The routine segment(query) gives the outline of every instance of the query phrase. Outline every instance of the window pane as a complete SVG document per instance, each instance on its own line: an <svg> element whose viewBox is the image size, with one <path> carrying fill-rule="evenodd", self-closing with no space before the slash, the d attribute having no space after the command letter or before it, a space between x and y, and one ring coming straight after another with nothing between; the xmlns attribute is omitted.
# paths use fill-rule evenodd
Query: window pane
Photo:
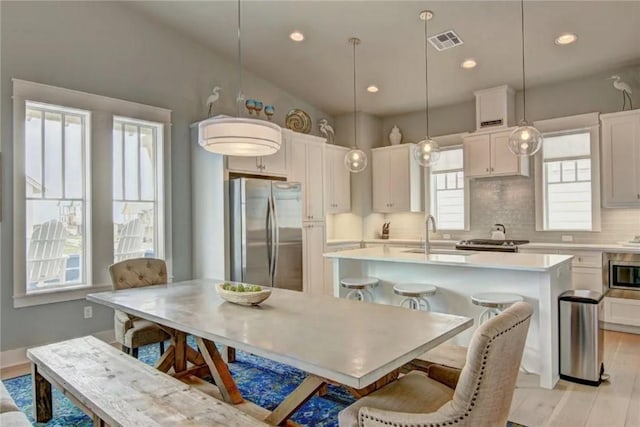
<svg viewBox="0 0 640 427"><path fill-rule="evenodd" d="M154 170L154 129L147 127L140 127L140 161L141 199L146 200L153 200L155 191Z"/></svg>
<svg viewBox="0 0 640 427"><path fill-rule="evenodd" d="M457 173L453 172L454 173L447 173L446 175L447 183L446 188L449 189L454 189L456 188L457 178Z"/></svg>
<svg viewBox="0 0 640 427"><path fill-rule="evenodd" d="M456 169L463 169L463 151L460 147L456 149L442 150L438 161L432 168L433 172L442 171Z"/></svg>
<svg viewBox="0 0 640 427"><path fill-rule="evenodd" d="M591 182L578 182L576 183L561 183L549 185L547 197L548 201L547 217L548 229L553 230L587 230L591 229L592 214L591 207Z"/></svg>
<svg viewBox="0 0 640 427"><path fill-rule="evenodd" d="M47 112L45 115L45 139L44 158L45 162L44 167L44 195L48 198L63 198L62 187L62 178L63 174L62 165L62 115L57 113L51 113Z"/></svg>
<svg viewBox="0 0 640 427"><path fill-rule="evenodd" d="M137 126L129 125L125 125L125 141L124 145L125 155L125 160L124 164L125 170L125 199L130 200L135 200L139 198L138 185L139 187L139 155Z"/></svg>
<svg viewBox="0 0 640 427"><path fill-rule="evenodd" d="M124 198L123 189L123 169L122 132L123 125L120 123L114 123L113 140L113 195L114 199L121 200Z"/></svg>
<svg viewBox="0 0 640 427"><path fill-rule="evenodd" d="M577 179L580 181L591 181L591 159L582 159L577 161Z"/></svg>
<svg viewBox="0 0 640 427"><path fill-rule="evenodd" d="M83 224L83 202L76 201L28 200L26 206L27 275L27 292L35 291L68 285L84 283L83 261L84 247Z"/></svg>
<svg viewBox="0 0 640 427"><path fill-rule="evenodd" d="M572 182L576 180L576 165L575 161L565 161L563 162L562 163L562 182Z"/></svg>
<svg viewBox="0 0 640 427"><path fill-rule="evenodd" d="M83 152L82 148L83 128L82 117L73 115L65 115L65 163L64 167L65 183L65 198L73 198L78 199L82 198L83 176Z"/></svg>
<svg viewBox="0 0 640 427"><path fill-rule="evenodd" d="M445 174L437 174L436 176L435 174L436 184L436 189L441 190L446 188L446 178Z"/></svg>
<svg viewBox="0 0 640 427"><path fill-rule="evenodd" d="M462 172L458 172L457 175L457 188L464 188L464 173Z"/></svg>
<svg viewBox="0 0 640 427"><path fill-rule="evenodd" d="M114 263L127 259L139 257L153 257L157 256L155 252L155 228L156 220L153 202L114 202L114 210L113 214L114 222Z"/></svg>
<svg viewBox="0 0 640 427"><path fill-rule="evenodd" d="M572 157L586 156L590 155L590 132L588 131L578 133L565 135L547 136L545 134L543 141L543 155L544 159L550 159Z"/></svg>
<svg viewBox="0 0 640 427"><path fill-rule="evenodd" d="M546 181L549 183L555 183L560 182L561 170L561 162L550 162L545 164L546 174Z"/></svg>
<svg viewBox="0 0 640 427"><path fill-rule="evenodd" d="M26 112L25 135L25 162L26 184L26 197L42 197L43 193L42 176L42 112L27 107Z"/></svg>

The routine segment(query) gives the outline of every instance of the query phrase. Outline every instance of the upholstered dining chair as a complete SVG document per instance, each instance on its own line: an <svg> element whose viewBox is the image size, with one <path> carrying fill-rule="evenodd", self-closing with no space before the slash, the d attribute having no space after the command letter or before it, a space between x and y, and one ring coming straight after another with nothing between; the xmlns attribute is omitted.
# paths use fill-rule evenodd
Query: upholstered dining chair
<svg viewBox="0 0 640 427"><path fill-rule="evenodd" d="M398 380L359 400L339 413L339 427L437 427L454 425L460 427L506 426L507 420L532 313L532 307L524 302L519 302L479 326L473 336L469 347L466 364L461 371L435 365L433 375L430 369L428 376L425 372L412 371Z"/></svg>
<svg viewBox="0 0 640 427"><path fill-rule="evenodd" d="M131 315L115 309L114 320L115 338L121 345L123 351L137 358L139 347L151 344L159 343L161 355L164 351L164 341L171 337L155 323ZM134 258L115 263L109 267L110 274L114 290L119 290L167 283L167 269L165 260L149 258Z"/></svg>

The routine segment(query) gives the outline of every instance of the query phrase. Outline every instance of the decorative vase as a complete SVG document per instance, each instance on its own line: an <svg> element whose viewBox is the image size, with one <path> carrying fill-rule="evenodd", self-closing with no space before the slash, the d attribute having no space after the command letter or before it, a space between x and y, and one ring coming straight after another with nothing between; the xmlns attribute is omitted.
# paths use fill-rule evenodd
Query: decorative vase
<svg viewBox="0 0 640 427"><path fill-rule="evenodd" d="M402 134L397 126L398 125L394 125L389 135L389 138L391 145L397 145L401 143L402 138Z"/></svg>

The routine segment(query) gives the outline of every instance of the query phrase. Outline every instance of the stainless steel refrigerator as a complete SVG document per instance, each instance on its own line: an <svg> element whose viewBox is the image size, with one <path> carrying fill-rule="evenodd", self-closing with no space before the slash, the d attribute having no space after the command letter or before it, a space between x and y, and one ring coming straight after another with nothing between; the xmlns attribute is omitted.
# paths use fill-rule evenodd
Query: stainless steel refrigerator
<svg viewBox="0 0 640 427"><path fill-rule="evenodd" d="M230 224L231 280L253 284L302 291L302 196L300 183L246 178L230 179L229 218Z"/></svg>

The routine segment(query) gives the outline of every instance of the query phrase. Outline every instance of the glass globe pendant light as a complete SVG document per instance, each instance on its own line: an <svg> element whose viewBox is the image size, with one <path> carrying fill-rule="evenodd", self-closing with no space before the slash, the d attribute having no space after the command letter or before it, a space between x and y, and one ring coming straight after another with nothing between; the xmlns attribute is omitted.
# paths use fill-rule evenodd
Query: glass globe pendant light
<svg viewBox="0 0 640 427"><path fill-rule="evenodd" d="M525 53L524 10L524 0L521 0L521 20L522 54L522 73L523 95L523 119L515 130L510 134L508 145L511 152L520 157L531 156L537 153L542 146L543 138L541 133L534 127L527 122L526 117L526 95L525 62Z"/></svg>
<svg viewBox="0 0 640 427"><path fill-rule="evenodd" d="M364 152L358 148L357 141L357 117L356 72L356 46L361 43L360 39L354 37L349 39L349 43L353 44L353 103L354 109L353 113L354 119L354 147L348 152L346 154L344 158L345 167L352 173L358 173L363 171L367 166L368 161L367 156Z"/></svg>
<svg viewBox="0 0 640 427"><path fill-rule="evenodd" d="M428 22L433 16L433 12L426 10L419 13L420 19L424 21L424 36L425 58L425 122L426 128L425 139L416 144L413 150L413 155L418 164L424 167L429 167L435 164L439 160L440 154L440 148L437 142L430 138L429 133L429 103L428 80Z"/></svg>

